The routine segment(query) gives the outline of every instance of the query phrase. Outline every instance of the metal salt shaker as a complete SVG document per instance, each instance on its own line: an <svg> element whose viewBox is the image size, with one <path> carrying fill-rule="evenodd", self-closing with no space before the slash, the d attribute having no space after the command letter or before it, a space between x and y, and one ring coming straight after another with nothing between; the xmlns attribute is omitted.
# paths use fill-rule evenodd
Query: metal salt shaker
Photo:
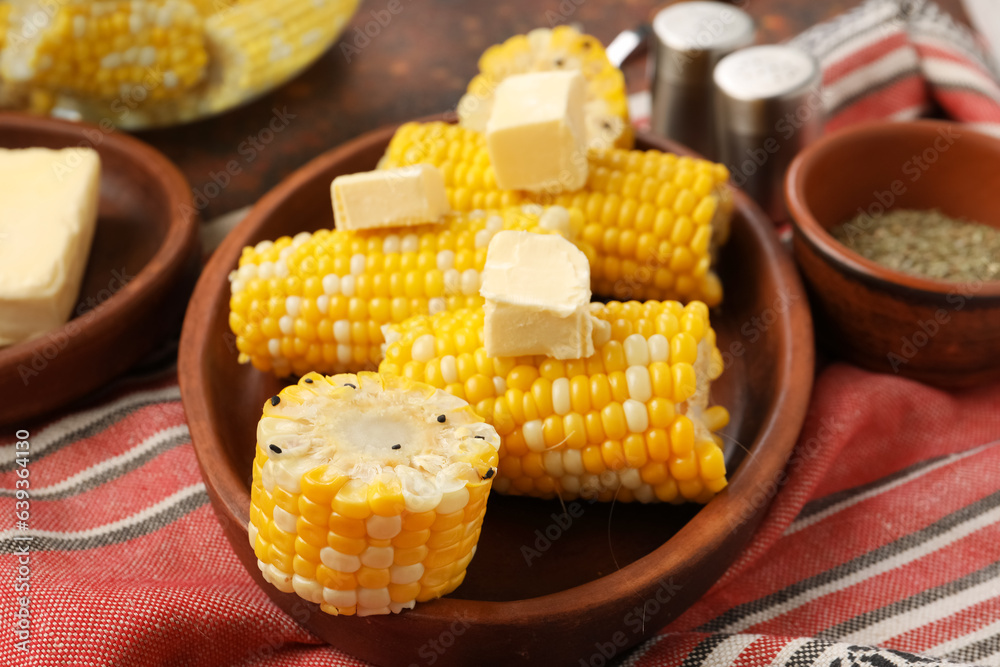
<svg viewBox="0 0 1000 667"><path fill-rule="evenodd" d="M655 16L652 24L656 54L653 81L651 125L655 133L671 138L709 158L717 158L713 108L712 72L717 63L728 53L754 43L755 27L752 19L746 12L723 2L691 1L678 3L664 9Z"/></svg>
<svg viewBox="0 0 1000 667"><path fill-rule="evenodd" d="M787 218L783 194L784 173L797 152L821 133L823 125L823 105L820 68L814 57L799 49L784 44L749 47L728 55L720 61L714 71L717 135L720 150L719 158L730 170L733 182L747 192L775 221Z"/></svg>

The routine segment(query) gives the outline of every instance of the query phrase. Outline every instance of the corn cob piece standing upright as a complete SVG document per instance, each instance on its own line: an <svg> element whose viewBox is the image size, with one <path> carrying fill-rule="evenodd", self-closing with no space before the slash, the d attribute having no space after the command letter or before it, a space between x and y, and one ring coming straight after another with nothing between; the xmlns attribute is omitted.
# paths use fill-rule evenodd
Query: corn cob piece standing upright
<svg viewBox="0 0 1000 667"><path fill-rule="evenodd" d="M484 309L467 309L411 318L404 323L387 327L387 351L379 372L423 381L466 399L501 435L500 472L494 487L500 492L534 496L648 502L706 502L726 485L724 455L716 432L728 423L728 412L721 406L709 407L710 386L724 367L705 304L696 301L684 306L677 302L591 303L591 314L600 320L594 327L595 354L586 359L562 361L542 356L490 358L484 346Z"/></svg>
<svg viewBox="0 0 1000 667"><path fill-rule="evenodd" d="M727 239L732 205L726 167L703 160L654 151L614 150L590 152L588 184L580 191L556 194L498 190L483 134L443 122L408 123L398 128L379 167L392 168L427 162L441 168L452 209L462 211L525 203L556 204L567 207L584 228L580 240L597 252L591 267L593 292L617 300L675 299L683 301L700 300L713 307L722 301L722 285L712 267L715 249Z"/></svg>
<svg viewBox="0 0 1000 667"><path fill-rule="evenodd" d="M552 29L540 28L523 35L518 35L487 49L479 60L479 73L471 81L457 108L461 126L483 133L492 109L494 93L499 83L509 76L523 73L558 70L582 72L587 82L587 100L584 112L588 146L595 148L632 148L633 136L628 114L626 89L622 72L609 61L603 47L596 38L581 33L571 26L561 25Z"/></svg>
<svg viewBox="0 0 1000 667"><path fill-rule="evenodd" d="M499 436L462 400L421 383L369 373L323 376L312 372L265 403L257 431L257 447L253 470L249 534L263 576L282 591L295 593L333 615L367 615L395 613L449 593L461 583L475 551L496 466Z"/></svg>
<svg viewBox="0 0 1000 667"><path fill-rule="evenodd" d="M332 373L374 368L382 358L382 326L411 316L482 304L479 294L480 279L490 238L499 230L511 229L561 234L571 239L579 230L572 230L570 215L559 207L540 209L513 207L494 212L452 215L439 224L361 231L324 230L263 242L243 250L238 269L231 274L230 326L235 335L241 363L252 362L256 368L282 376L315 371Z"/></svg>

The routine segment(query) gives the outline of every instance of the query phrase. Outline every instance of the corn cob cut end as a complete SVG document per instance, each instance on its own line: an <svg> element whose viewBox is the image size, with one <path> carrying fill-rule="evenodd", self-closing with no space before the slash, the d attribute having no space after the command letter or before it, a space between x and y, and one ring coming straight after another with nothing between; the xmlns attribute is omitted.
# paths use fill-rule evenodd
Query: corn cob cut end
<svg viewBox="0 0 1000 667"><path fill-rule="evenodd" d="M727 485L725 462L718 431L729 422L725 407L709 406L710 384L722 373L723 363L704 303L646 302L592 304L590 313L604 324L595 328L595 354L588 359L563 361L539 356L489 358L483 345L483 309L455 311L414 319L392 327L381 372L421 380L466 399L500 434L502 441L497 492L534 496L648 502L706 502Z"/></svg>
<svg viewBox="0 0 1000 667"><path fill-rule="evenodd" d="M265 403L257 431L257 449L254 464L249 534L263 577L284 592L294 592L332 615L368 615L396 613L453 591L461 582L475 551L498 458L499 436L463 400L422 383L370 373L324 376L312 372Z"/></svg>
<svg viewBox="0 0 1000 667"><path fill-rule="evenodd" d="M603 47L596 38L581 33L571 26L562 25L551 29L541 28L533 30L526 35L518 35L486 50L479 61L480 73L470 82L467 92L458 104L459 124L478 132L483 132L492 110L495 90L501 81L511 75L531 72L561 70L576 70L581 72L587 81L587 100L585 111L588 147L605 150L613 147L632 148L633 134L629 120L623 73L608 60Z"/></svg>

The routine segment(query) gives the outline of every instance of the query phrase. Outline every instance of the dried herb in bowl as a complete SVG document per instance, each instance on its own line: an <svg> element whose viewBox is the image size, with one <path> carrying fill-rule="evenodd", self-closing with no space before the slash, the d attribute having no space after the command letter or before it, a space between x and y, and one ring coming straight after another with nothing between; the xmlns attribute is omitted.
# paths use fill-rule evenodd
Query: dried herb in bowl
<svg viewBox="0 0 1000 667"><path fill-rule="evenodd" d="M840 242L858 254L887 268L922 277L952 282L1000 280L1000 230L983 224L949 217L936 210L906 210L900 209L873 216L864 214L832 228L831 233Z"/></svg>

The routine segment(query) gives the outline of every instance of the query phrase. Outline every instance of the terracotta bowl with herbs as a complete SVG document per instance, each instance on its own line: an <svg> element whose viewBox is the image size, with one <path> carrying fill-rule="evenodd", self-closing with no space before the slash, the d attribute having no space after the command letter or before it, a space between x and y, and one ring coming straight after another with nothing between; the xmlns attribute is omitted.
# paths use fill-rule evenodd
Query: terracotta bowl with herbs
<svg viewBox="0 0 1000 667"><path fill-rule="evenodd" d="M794 254L813 296L817 334L821 341L851 361L869 369L897 374L944 387L971 386L1000 378L1000 150L1000 140L947 121L869 123L831 134L806 148L791 165L786 178L786 195L794 226Z"/></svg>

